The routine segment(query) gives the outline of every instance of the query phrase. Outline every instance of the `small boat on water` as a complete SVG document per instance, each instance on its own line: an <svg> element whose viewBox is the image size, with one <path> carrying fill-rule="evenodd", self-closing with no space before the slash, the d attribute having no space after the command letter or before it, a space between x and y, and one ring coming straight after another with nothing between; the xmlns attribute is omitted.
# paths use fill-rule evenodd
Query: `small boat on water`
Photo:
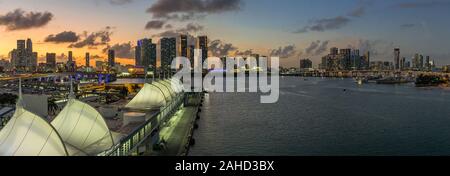
<svg viewBox="0 0 450 176"><path fill-rule="evenodd" d="M448 78L436 76L430 75L419 75L416 79L415 83L416 87L434 87L441 86L443 87L448 86Z"/></svg>
<svg viewBox="0 0 450 176"><path fill-rule="evenodd" d="M413 82L413 81L406 78L400 77L385 77L387 78L383 78L376 81L377 84L401 84Z"/></svg>
<svg viewBox="0 0 450 176"><path fill-rule="evenodd" d="M356 83L359 85L361 85L365 83L368 83L368 79L365 77L358 77L353 80L355 80L355 84Z"/></svg>

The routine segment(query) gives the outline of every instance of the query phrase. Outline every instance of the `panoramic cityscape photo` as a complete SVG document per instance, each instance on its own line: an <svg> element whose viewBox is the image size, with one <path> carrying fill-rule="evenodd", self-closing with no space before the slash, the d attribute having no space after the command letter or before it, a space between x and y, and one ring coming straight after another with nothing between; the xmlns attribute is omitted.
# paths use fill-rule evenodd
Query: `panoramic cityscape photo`
<svg viewBox="0 0 450 176"><path fill-rule="evenodd" d="M81 0L0 0L0 156L148 156L186 156L190 157L220 156L450 156L450 21L450 0L314 0ZM183 160L169 167L179 171L199 170L206 173L219 168L239 170L241 165L215 164L191 165ZM263 161L259 158L254 170L278 170L280 162ZM249 169L243 161L242 170Z"/></svg>

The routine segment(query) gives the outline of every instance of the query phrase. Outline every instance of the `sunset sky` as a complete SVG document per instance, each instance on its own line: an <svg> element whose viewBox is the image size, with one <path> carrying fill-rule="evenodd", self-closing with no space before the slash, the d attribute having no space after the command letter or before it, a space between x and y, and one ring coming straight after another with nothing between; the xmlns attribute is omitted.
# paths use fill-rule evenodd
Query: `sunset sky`
<svg viewBox="0 0 450 176"><path fill-rule="evenodd" d="M347 47L358 48L363 52L370 50L372 54L371 60L386 60L393 61L393 47L401 47L401 56L410 59L415 52L431 56L439 65L450 64L450 21L450 1L445 0L298 0L126 0L0 0L0 58L8 58L8 54L16 45L16 40L30 38L34 41L34 50L38 52L42 61L46 52L54 52L58 55L72 51L81 64L86 51L105 59L104 48L114 48L120 58L118 62L133 64L134 53L132 49L138 39L147 37L157 41L162 36L171 36L182 33L188 33L193 36L207 35L211 43L211 49L213 55L258 53L262 55L282 57L282 66L298 66L298 59L303 58L311 58L316 66L319 62L320 57L328 53L329 48L335 46L340 48Z"/></svg>

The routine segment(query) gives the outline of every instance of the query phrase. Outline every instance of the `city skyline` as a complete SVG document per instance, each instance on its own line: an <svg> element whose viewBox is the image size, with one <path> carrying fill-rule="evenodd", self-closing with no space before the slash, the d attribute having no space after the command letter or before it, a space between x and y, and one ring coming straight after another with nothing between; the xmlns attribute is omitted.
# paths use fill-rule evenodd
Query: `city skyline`
<svg viewBox="0 0 450 176"><path fill-rule="evenodd" d="M210 52L213 55L230 55L255 53L270 56L282 56L281 65L298 65L300 59L310 58L316 67L331 47L360 49L362 53L370 49L372 60L394 61L393 48L401 48L401 57L410 60L417 53L429 56L440 65L450 64L450 52L447 47L449 38L445 33L450 27L444 19L449 13L450 3L445 1L410 1L402 0L391 2L383 2L362 0L326 1L309 2L303 1L283 1L275 5L270 5L270 1L235 0L229 1L208 1L192 0L194 7L176 8L184 2L165 0L143 1L138 0L124 1L119 0L65 1L44 0L38 2L21 0L10 2L0 0L0 54L0 58L9 58L7 54L15 48L17 40L31 38L34 42L34 50L38 52L38 62L45 62L46 53L56 53L58 60L66 59L68 51L72 51L77 63L83 66L86 52L90 52L91 64L97 58L107 59L109 49L116 50L116 61L123 64L134 64L134 49L138 39L151 38L159 44L160 38L180 34L188 34L194 36L208 36ZM11 17L21 17L24 22L19 24ZM31 14L39 17L37 21L28 20ZM167 3L172 4L174 8L166 8ZM66 57L60 57L63 52Z"/></svg>

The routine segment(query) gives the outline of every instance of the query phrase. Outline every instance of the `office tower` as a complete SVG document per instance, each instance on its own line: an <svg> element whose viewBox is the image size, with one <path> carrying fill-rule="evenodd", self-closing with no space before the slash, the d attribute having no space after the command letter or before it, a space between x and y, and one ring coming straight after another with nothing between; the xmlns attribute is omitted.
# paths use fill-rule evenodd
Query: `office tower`
<svg viewBox="0 0 450 176"><path fill-rule="evenodd" d="M412 61L412 66L414 69L418 69L419 67L419 62L420 64L419 59L419 55L420 54L416 53L413 58Z"/></svg>
<svg viewBox="0 0 450 176"><path fill-rule="evenodd" d="M197 48L201 50L202 58L201 56L202 62L203 63L208 57L208 40L207 36L199 36L198 39L198 46Z"/></svg>
<svg viewBox="0 0 450 176"><path fill-rule="evenodd" d="M419 68L422 69L424 68L424 59L423 55L420 55L419 60Z"/></svg>
<svg viewBox="0 0 450 176"><path fill-rule="evenodd" d="M85 65L86 67L90 67L90 54L88 51L85 55Z"/></svg>
<svg viewBox="0 0 450 176"><path fill-rule="evenodd" d="M27 39L26 44L26 49L27 53L32 53L33 52L33 48L31 39Z"/></svg>
<svg viewBox="0 0 450 176"><path fill-rule="evenodd" d="M426 56L425 67L427 70L427 71L431 70L430 56Z"/></svg>
<svg viewBox="0 0 450 176"><path fill-rule="evenodd" d="M368 69L370 68L370 51L367 51L365 55L365 68Z"/></svg>
<svg viewBox="0 0 450 176"><path fill-rule="evenodd" d="M188 55L187 51L188 47L188 40L186 35L181 35L180 38L180 51L179 56L184 57L186 57L187 59Z"/></svg>
<svg viewBox="0 0 450 176"><path fill-rule="evenodd" d="M338 69L341 70L350 70L350 69L352 66L352 58L351 60L352 50L350 49L341 49L339 53L340 60Z"/></svg>
<svg viewBox="0 0 450 176"><path fill-rule="evenodd" d="M46 64L47 68L51 69L55 69L56 67L56 53L46 53Z"/></svg>
<svg viewBox="0 0 450 176"><path fill-rule="evenodd" d="M115 66L115 51L113 50L108 50L108 66L111 68Z"/></svg>
<svg viewBox="0 0 450 176"><path fill-rule="evenodd" d="M32 41L31 39L27 39L26 44L26 66L28 71L36 70L37 66L37 52L33 52L33 46Z"/></svg>
<svg viewBox="0 0 450 176"><path fill-rule="evenodd" d="M26 53L25 40L17 40L17 49L16 49L14 54L15 54L13 65L17 69L24 69L25 66L26 68Z"/></svg>
<svg viewBox="0 0 450 176"><path fill-rule="evenodd" d="M338 55L338 48L336 47L332 47L330 50L330 55Z"/></svg>
<svg viewBox="0 0 450 176"><path fill-rule="evenodd" d="M137 46L135 48L135 65L138 66L143 66L142 63L141 55L142 47L142 40L138 40L137 42Z"/></svg>
<svg viewBox="0 0 450 176"><path fill-rule="evenodd" d="M400 48L395 48L394 51L394 59L395 69L398 70L400 69Z"/></svg>
<svg viewBox="0 0 450 176"><path fill-rule="evenodd" d="M67 68L69 72L73 72L75 71L75 67L76 67L75 61L73 61L73 53L74 52L70 51L68 53L68 60L66 64L67 66Z"/></svg>
<svg viewBox="0 0 450 176"><path fill-rule="evenodd" d="M33 52L32 42L30 38L26 40L17 40L17 48L12 50L11 53L11 65L15 68L20 71L34 71L37 67L37 52Z"/></svg>
<svg viewBox="0 0 450 176"><path fill-rule="evenodd" d="M169 69L171 66L172 61L175 57L176 59L176 50L177 52L176 43L176 38L162 38L161 41L161 68L165 69Z"/></svg>
<svg viewBox="0 0 450 176"><path fill-rule="evenodd" d="M73 61L73 55L72 51L69 51L68 54L68 60L69 62Z"/></svg>
<svg viewBox="0 0 450 176"><path fill-rule="evenodd" d="M141 54L142 66L146 67L156 68L156 44L153 44L151 39L142 39L141 42Z"/></svg>
<svg viewBox="0 0 450 176"><path fill-rule="evenodd" d="M400 69L403 70L406 68L406 59L404 56L400 61Z"/></svg>
<svg viewBox="0 0 450 176"><path fill-rule="evenodd" d="M195 51L195 46L193 45L189 45L188 50L188 58L190 61L192 69L193 68L195 60L194 61Z"/></svg>
<svg viewBox="0 0 450 176"><path fill-rule="evenodd" d="M300 62L300 69L305 69L312 68L312 61L309 59L301 59Z"/></svg>

